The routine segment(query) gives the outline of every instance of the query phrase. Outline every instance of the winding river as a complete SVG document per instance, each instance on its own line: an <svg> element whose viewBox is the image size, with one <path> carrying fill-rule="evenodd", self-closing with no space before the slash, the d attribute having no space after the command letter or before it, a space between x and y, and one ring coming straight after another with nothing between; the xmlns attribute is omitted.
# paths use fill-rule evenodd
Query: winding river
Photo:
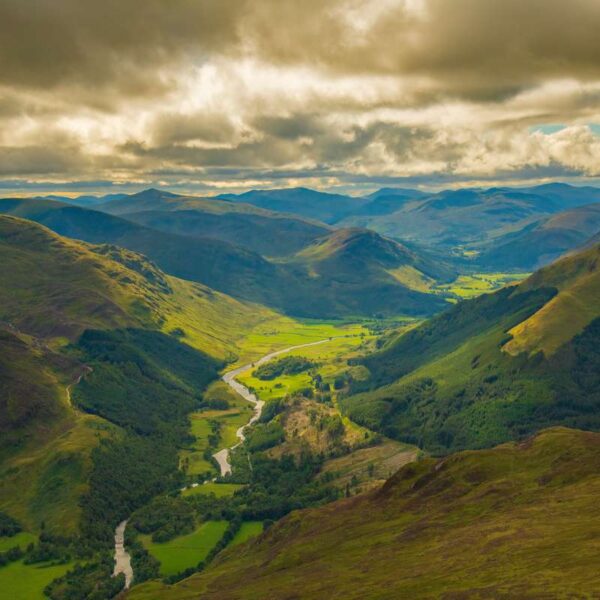
<svg viewBox="0 0 600 600"><path fill-rule="evenodd" d="M252 363L244 365L226 373L222 378L227 385L246 400L254 405L254 414L247 424L239 428L236 433L239 442L231 447L223 449L213 455L219 465L222 477L231 473L231 465L229 461L230 451L239 446L245 439L244 432L246 428L251 426L259 420L262 413L264 402L260 400L246 387L237 381L236 377L249 370L257 367L267 362L280 355L302 348L324 344L335 338L326 339L299 345L293 346L267 354L258 360Z"/></svg>
<svg viewBox="0 0 600 600"><path fill-rule="evenodd" d="M239 442L233 446L221 450L213 455L219 466L222 476L230 474L232 470L229 460L230 452L241 444L245 439L244 430L258 421L262 413L264 402L260 400L246 387L237 381L236 377L245 372L261 365L280 355L299 349L324 344L336 338L326 339L290 347L270 353L256 361L237 368L224 374L222 380L233 390L254 406L254 414L247 424L239 428L236 433ZM125 577L125 589L129 588L133 579L133 572L130 554L125 550L124 542L127 520L120 523L115 530L115 551L114 555L115 563L113 576L123 573Z"/></svg>

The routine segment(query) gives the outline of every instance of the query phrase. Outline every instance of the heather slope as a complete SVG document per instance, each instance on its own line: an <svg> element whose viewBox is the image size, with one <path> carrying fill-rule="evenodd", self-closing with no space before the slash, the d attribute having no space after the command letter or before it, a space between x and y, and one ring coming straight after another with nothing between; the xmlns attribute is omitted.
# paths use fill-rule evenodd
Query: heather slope
<svg viewBox="0 0 600 600"><path fill-rule="evenodd" d="M293 513L246 546L231 549L206 571L171 587L155 583L144 584L129 593L127 598L173 600L197 598L228 600L257 600L261 598L296 598L304 600L322 598L507 598L574 597L595 595L600 589L600 578L590 566L597 562L596 536L600 533L600 519L594 505L600 489L600 435L555 427L521 444L508 444L489 450L460 453L441 460L427 459L404 467L378 491L318 508Z"/></svg>

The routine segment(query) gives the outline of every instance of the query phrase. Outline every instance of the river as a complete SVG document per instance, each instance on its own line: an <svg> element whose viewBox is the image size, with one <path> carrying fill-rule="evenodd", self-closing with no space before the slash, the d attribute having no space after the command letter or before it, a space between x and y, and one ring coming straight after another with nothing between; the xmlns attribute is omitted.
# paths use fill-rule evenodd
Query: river
<svg viewBox="0 0 600 600"><path fill-rule="evenodd" d="M246 387L237 381L236 377L245 372L261 365L280 355L299 349L326 343L336 338L326 339L290 347L269 353L256 361L237 368L224 374L222 378L227 385L246 400L254 405L254 413L248 423L239 428L236 433L239 442L233 446L222 449L213 455L219 466L222 477L231 473L231 465L229 461L230 451L239 446L245 439L244 430L259 420L265 402L260 400ZM125 531L128 520L124 520L116 527L114 536L115 544L115 551L114 555L115 563L113 576L123 573L125 577L125 589L129 588L133 579L133 570L131 564L131 558L124 545Z"/></svg>

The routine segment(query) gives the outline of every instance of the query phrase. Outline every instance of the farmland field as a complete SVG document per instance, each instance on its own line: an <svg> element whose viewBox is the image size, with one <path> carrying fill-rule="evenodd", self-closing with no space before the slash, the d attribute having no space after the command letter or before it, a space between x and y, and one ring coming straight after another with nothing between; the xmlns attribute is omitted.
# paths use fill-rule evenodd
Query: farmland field
<svg viewBox="0 0 600 600"><path fill-rule="evenodd" d="M244 485L234 484L209 482L203 485L199 485L195 487L187 488L182 494L183 496L206 495L212 493L218 498L231 496L239 489L241 489Z"/></svg>
<svg viewBox="0 0 600 600"><path fill-rule="evenodd" d="M140 536L140 540L149 553L161 563L160 574L164 576L174 574L196 565L206 557L210 551L220 540L227 527L227 521L209 521L199 526L193 533L175 538L167 542L161 543L152 542L150 535Z"/></svg>
<svg viewBox="0 0 600 600"><path fill-rule="evenodd" d="M26 565L21 561L17 561L0 568L0 597L12 600L42 600L47 598L43 592L44 588L53 580L65 574L72 566L72 564L64 564L52 566L47 566L43 564L30 565Z"/></svg>

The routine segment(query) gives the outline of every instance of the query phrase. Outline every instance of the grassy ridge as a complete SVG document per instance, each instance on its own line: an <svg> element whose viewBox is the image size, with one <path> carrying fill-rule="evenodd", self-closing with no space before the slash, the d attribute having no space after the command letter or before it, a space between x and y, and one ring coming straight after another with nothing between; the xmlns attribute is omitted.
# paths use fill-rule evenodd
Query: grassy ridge
<svg viewBox="0 0 600 600"><path fill-rule="evenodd" d="M594 537L600 534L600 520L594 506L600 489L600 435L559 428L546 431L524 444L507 444L491 450L462 453L439 461L426 459L401 469L379 492L292 514L272 528L245 551L230 550L206 571L172 587L150 583L131 590L129 599L185 600L193 598L251 600L268 597L312 599L338 597L353 599L406 598L428 598L440 596L532 599L542 597L592 596L600 587L600 576L589 566L596 563L597 550Z"/></svg>
<svg viewBox="0 0 600 600"><path fill-rule="evenodd" d="M350 417L391 437L420 445L435 453L446 453L457 449L485 447L527 435L541 428L557 424L599 430L600 399L596 391L600 331L596 298L599 278L595 265L599 248L593 248L540 271L515 288L510 288L461 304L399 337L381 352L365 358L363 362L370 372L370 377L354 386L354 394L341 402Z"/></svg>

